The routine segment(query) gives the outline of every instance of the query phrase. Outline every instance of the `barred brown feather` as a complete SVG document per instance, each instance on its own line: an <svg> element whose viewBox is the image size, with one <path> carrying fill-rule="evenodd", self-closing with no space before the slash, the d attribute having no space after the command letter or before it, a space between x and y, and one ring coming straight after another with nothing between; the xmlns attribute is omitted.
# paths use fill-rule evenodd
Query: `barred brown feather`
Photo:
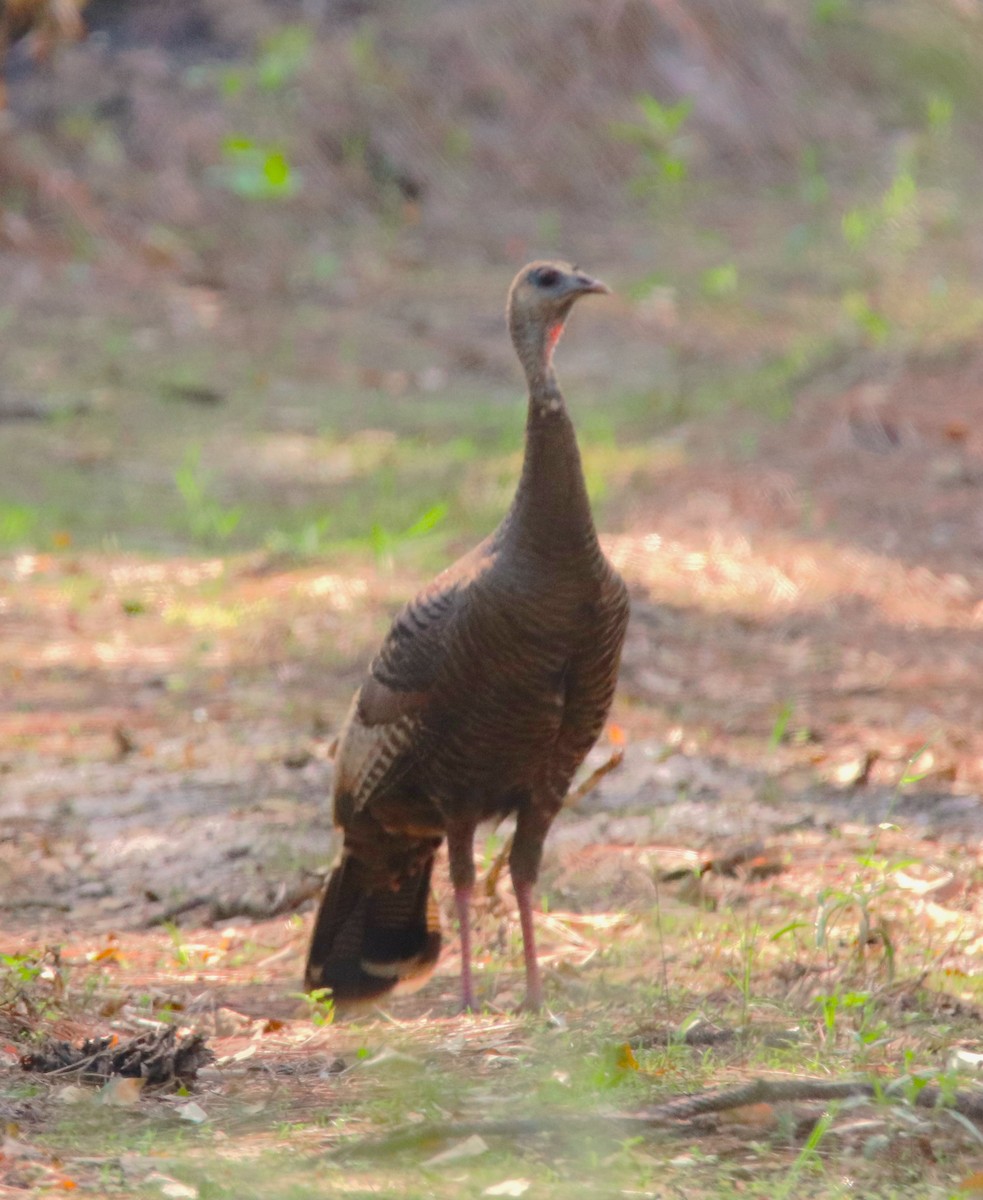
<svg viewBox="0 0 983 1200"><path fill-rule="evenodd" d="M330 987L339 1003L369 999L426 978L436 964L440 941L428 889L434 854L446 835L461 928L463 1001L473 1007L468 906L474 880L473 839L477 823L515 813L517 824L510 863L522 924L529 1005L537 1006L542 998L532 927L531 890L538 874L544 839L580 763L600 733L611 704L628 616L627 589L599 549L575 436L553 369L551 351L576 298L608 289L566 264L534 263L520 271L509 292L509 329L530 388L523 470L510 511L494 534L440 575L399 613L354 700L340 736L333 789L334 818L345 834L341 859L330 880L317 917L306 970L307 987Z"/></svg>

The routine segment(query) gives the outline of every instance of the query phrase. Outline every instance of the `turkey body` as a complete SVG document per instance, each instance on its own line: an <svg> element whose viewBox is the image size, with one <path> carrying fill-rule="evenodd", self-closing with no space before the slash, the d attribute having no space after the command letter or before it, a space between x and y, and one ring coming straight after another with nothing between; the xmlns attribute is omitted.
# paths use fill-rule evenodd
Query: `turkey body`
<svg viewBox="0 0 983 1200"><path fill-rule="evenodd" d="M339 1002L365 1000L426 980L436 963L441 940L429 888L434 853L446 836L462 934L462 999L472 1008L468 907L474 880L473 841L477 824L515 813L517 825L509 864L523 924L529 1004L542 1001L532 928L530 892L538 874L544 839L578 767L602 730L613 696L628 613L627 589L601 552L592 520L573 428L557 388L550 386L553 335L545 318L542 350L529 351L530 401L523 472L510 512L492 535L440 575L399 613L352 704L340 737L333 786L334 818L345 834L342 858L330 879L315 927L306 974L307 987L330 987ZM516 281L549 270L581 281L577 295L603 287L571 268L533 263ZM523 342L512 329L522 359Z"/></svg>

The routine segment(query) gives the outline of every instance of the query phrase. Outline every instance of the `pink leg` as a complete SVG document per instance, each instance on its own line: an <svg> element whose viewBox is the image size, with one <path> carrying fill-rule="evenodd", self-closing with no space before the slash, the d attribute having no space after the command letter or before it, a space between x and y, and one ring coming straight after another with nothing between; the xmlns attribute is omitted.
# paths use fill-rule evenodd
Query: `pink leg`
<svg viewBox="0 0 983 1200"><path fill-rule="evenodd" d="M533 885L527 882L512 881L518 905L523 943L523 950L526 978L526 996L522 1008L535 1012L543 1006L543 991L536 950L533 917L532 897Z"/></svg>
<svg viewBox="0 0 983 1200"><path fill-rule="evenodd" d="M473 852L474 823L459 821L449 822L447 828L448 850L451 880L454 890L456 907L460 930L462 1011L472 1011L476 1008L472 981L471 958L470 908L475 876Z"/></svg>
<svg viewBox="0 0 983 1200"><path fill-rule="evenodd" d="M455 901L460 931L462 1011L473 1011L476 1007L472 982L471 957L470 907L472 892L472 885L455 888Z"/></svg>

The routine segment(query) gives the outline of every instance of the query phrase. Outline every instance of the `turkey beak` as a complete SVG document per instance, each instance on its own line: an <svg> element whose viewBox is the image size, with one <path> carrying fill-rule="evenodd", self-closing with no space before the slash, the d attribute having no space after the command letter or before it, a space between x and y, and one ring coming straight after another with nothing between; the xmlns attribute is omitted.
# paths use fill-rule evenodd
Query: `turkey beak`
<svg viewBox="0 0 983 1200"><path fill-rule="evenodd" d="M577 295L595 294L606 295L611 294L611 289L605 284L599 280L583 274L577 274L574 280L574 289Z"/></svg>

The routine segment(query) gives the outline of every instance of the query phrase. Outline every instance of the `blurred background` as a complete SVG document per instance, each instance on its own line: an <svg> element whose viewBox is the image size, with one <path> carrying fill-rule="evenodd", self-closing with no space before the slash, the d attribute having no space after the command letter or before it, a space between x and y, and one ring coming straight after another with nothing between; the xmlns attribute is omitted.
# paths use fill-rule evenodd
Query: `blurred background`
<svg viewBox="0 0 983 1200"><path fill-rule="evenodd" d="M6 112L0 144L0 545L10 548L116 547L148 553L257 550L306 556L346 549L437 560L495 523L510 495L522 435L521 381L502 323L503 296L514 271L530 257L561 255L611 282L618 299L580 311L560 356L602 525L613 532L685 519L687 504L705 524L763 504L769 517L820 532L857 516L855 535L893 551L881 493L858 515L842 495L808 495L800 474L808 465L825 474L857 447L893 477L910 433L934 485L964 487L964 453L977 436L964 387L941 404L911 393L911 380L974 360L983 312L983 15L976 0L567 0L458 2L327 0L6 0ZM694 497L689 468L756 457L770 438L823 459L782 465L743 499ZM945 554L950 534L923 530L926 552ZM893 503L922 508L907 478Z"/></svg>

